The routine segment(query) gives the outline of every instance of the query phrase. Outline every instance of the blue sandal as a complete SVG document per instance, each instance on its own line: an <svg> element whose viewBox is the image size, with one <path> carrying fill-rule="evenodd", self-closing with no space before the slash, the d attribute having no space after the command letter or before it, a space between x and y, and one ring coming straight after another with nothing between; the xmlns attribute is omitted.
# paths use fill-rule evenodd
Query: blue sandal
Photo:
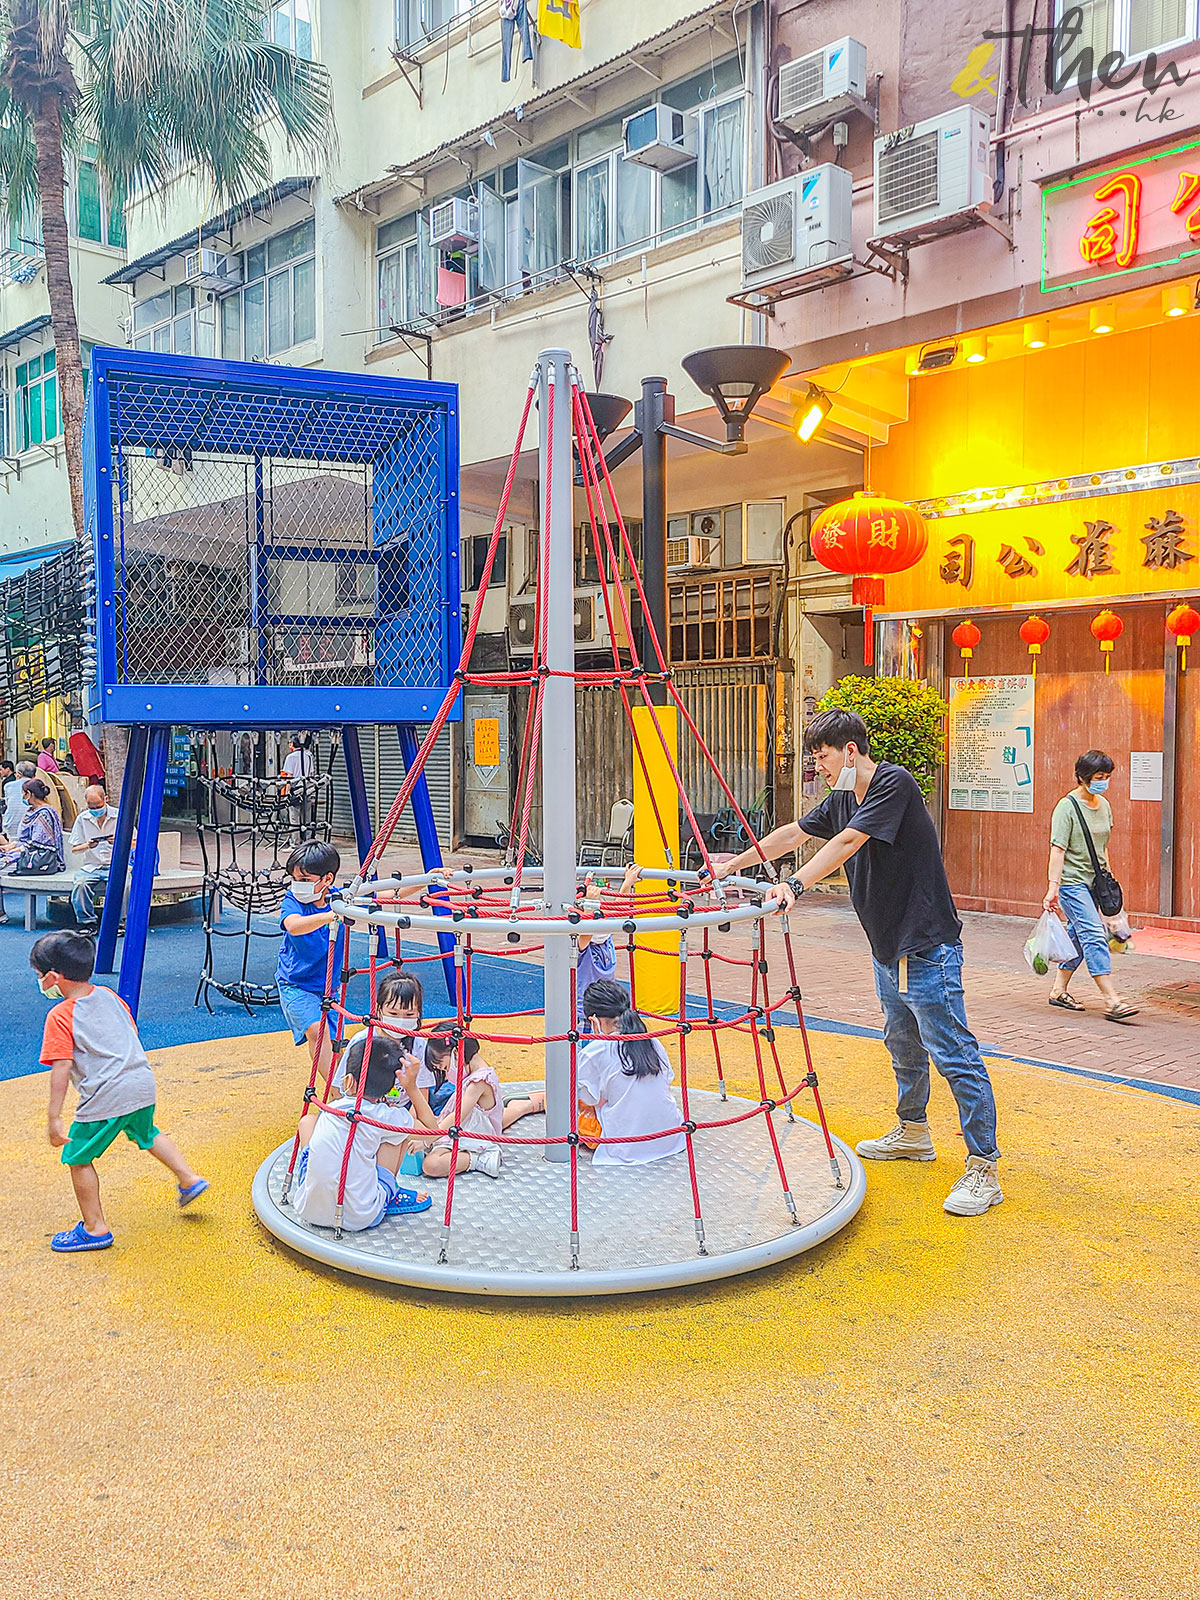
<svg viewBox="0 0 1200 1600"><path fill-rule="evenodd" d="M209 1187L209 1181L200 1177L197 1182L185 1189L183 1186L178 1186L178 1204L181 1209L188 1205L206 1191Z"/></svg>
<svg viewBox="0 0 1200 1600"><path fill-rule="evenodd" d="M71 1229L54 1234L51 1243L52 1250L59 1253L70 1253L101 1250L111 1247L115 1241L111 1231L103 1235L95 1236L87 1233L81 1220Z"/></svg>
<svg viewBox="0 0 1200 1600"><path fill-rule="evenodd" d="M428 1194L419 1199L417 1191L399 1188L386 1206L385 1213L387 1217L420 1213L429 1209L432 1205L432 1196Z"/></svg>

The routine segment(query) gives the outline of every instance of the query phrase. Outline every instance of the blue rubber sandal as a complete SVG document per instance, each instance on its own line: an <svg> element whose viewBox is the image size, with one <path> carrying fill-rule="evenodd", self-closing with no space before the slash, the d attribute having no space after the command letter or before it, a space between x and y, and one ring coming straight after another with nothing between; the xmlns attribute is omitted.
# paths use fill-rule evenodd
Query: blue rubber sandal
<svg viewBox="0 0 1200 1600"><path fill-rule="evenodd" d="M432 1196L427 1194L423 1199L419 1198L416 1191L401 1188L397 1190L393 1198L386 1207L385 1213L387 1217L420 1213L430 1209L432 1202Z"/></svg>
<svg viewBox="0 0 1200 1600"><path fill-rule="evenodd" d="M209 1187L209 1181L202 1178L186 1189L181 1186L178 1187L178 1204L181 1209L188 1205L206 1191Z"/></svg>
<svg viewBox="0 0 1200 1600"><path fill-rule="evenodd" d="M81 1220L71 1229L54 1234L51 1243L52 1250L59 1253L72 1253L103 1250L112 1246L114 1242L114 1237L111 1231L103 1235L95 1236L87 1233Z"/></svg>

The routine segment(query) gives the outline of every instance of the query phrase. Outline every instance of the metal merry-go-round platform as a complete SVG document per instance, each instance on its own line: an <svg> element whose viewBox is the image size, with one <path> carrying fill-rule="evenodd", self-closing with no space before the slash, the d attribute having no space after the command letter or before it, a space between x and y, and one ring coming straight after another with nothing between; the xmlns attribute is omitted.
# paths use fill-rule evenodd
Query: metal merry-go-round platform
<svg viewBox="0 0 1200 1600"><path fill-rule="evenodd" d="M571 1268L569 1167L545 1160L542 1146L506 1146L500 1177L461 1173L455 1184L453 1217L446 1262L441 1263L445 1182L405 1179L432 1192L433 1208L415 1216L390 1218L374 1229L336 1237L334 1230L308 1226L280 1199L293 1141L287 1141L261 1163L251 1194L257 1215L273 1235L296 1252L329 1266L382 1281L418 1288L480 1295L567 1296L655 1291L738 1275L791 1259L825 1241L851 1221L866 1195L862 1163L844 1141L833 1139L842 1187L836 1185L820 1127L778 1108L772 1116L798 1219L793 1224L781 1191L778 1170L762 1115L701 1133L695 1140L697 1175L704 1203L707 1255L698 1252L687 1163L683 1154L638 1166L595 1166L582 1153L579 1163L579 1268ZM735 1116L755 1103L693 1089L692 1114L705 1121ZM530 1116L513 1131L544 1137L544 1118Z"/></svg>

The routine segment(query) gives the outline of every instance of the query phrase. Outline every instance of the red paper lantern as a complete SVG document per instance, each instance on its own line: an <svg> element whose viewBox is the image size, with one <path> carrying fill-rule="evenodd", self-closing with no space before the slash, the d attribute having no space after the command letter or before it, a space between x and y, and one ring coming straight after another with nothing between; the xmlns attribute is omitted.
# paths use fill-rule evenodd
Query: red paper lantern
<svg viewBox="0 0 1200 1600"><path fill-rule="evenodd" d="M1036 676L1038 656L1041 652L1042 645L1048 640L1050 633L1049 625L1039 616L1031 615L1020 625L1019 636L1028 647L1028 652L1031 658L1031 673Z"/></svg>
<svg viewBox="0 0 1200 1600"><path fill-rule="evenodd" d="M864 606L864 664L873 664L873 608L884 602L883 575L908 569L918 561L927 549L928 535L922 517L912 506L860 490L850 499L828 507L816 518L809 536L812 556L832 571L853 575L852 602Z"/></svg>
<svg viewBox="0 0 1200 1600"><path fill-rule="evenodd" d="M969 618L954 629L952 635L952 641L960 650L960 655L964 663L964 675L969 675L969 662L975 648L981 641L981 632Z"/></svg>
<svg viewBox="0 0 1200 1600"><path fill-rule="evenodd" d="M1188 602L1182 602L1167 615L1166 622L1167 630L1175 636L1179 656L1180 670L1186 672L1186 653L1192 637L1200 630L1200 614Z"/></svg>
<svg viewBox="0 0 1200 1600"><path fill-rule="evenodd" d="M1111 658L1114 642L1124 632L1124 624L1121 618L1110 609L1105 608L1091 621L1090 630L1095 638L1099 641L1101 650L1104 654L1105 669L1106 675L1110 670Z"/></svg>

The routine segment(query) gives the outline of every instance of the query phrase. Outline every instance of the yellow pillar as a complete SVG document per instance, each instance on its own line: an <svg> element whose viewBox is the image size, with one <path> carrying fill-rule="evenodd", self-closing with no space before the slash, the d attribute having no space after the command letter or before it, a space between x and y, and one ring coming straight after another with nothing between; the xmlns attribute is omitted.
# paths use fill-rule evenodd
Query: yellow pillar
<svg viewBox="0 0 1200 1600"><path fill-rule="evenodd" d="M677 710L673 707L655 707L661 740L648 707L632 707L635 729L643 760L633 751L634 859L644 868L680 867L679 796L663 746L664 740L673 762L678 766ZM639 1010L678 1014L680 976L678 956L636 952L635 957L636 1000ZM678 939L665 934L639 935L639 943L645 942L667 951L678 949ZM666 886L661 878L640 882L637 893L661 894ZM657 819L651 793L657 806Z"/></svg>

